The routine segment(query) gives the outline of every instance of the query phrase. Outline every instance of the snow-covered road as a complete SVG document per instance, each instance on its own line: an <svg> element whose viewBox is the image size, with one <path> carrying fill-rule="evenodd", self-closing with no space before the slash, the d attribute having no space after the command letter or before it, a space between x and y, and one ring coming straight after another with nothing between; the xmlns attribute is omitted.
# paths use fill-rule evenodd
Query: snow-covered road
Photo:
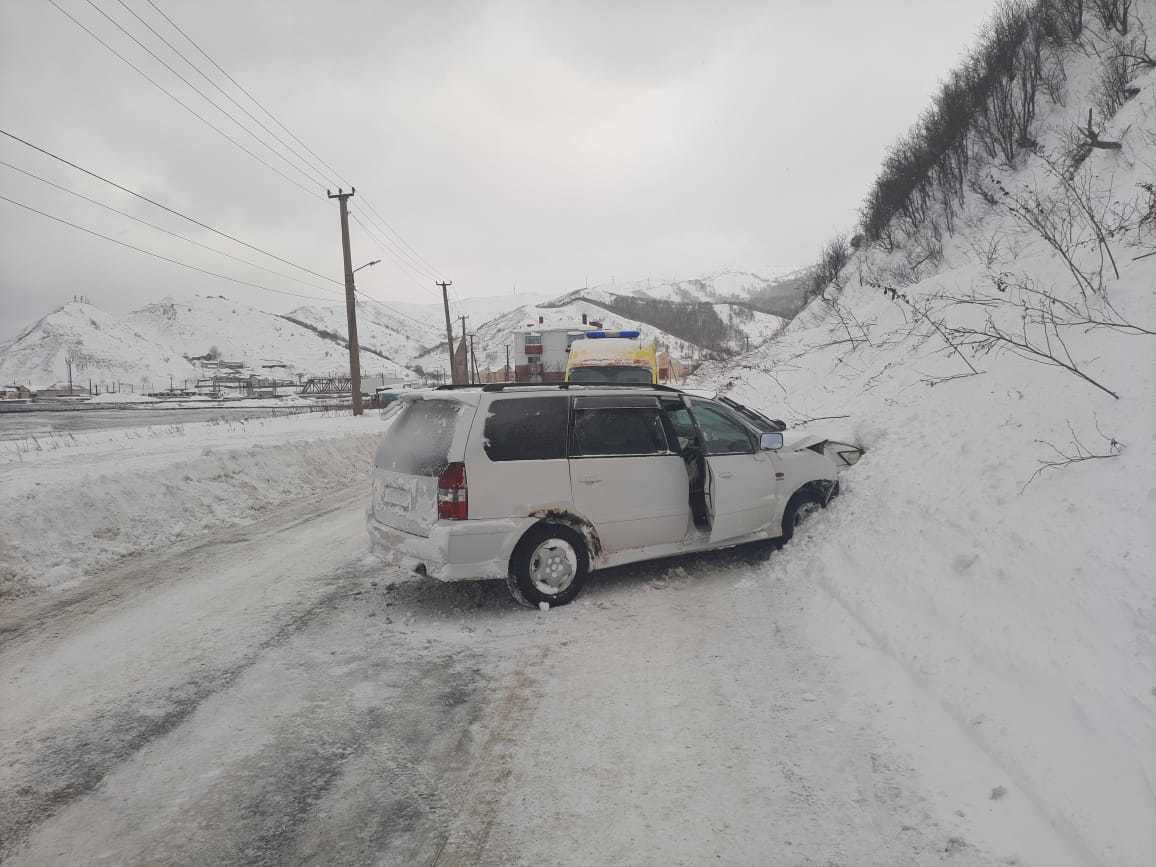
<svg viewBox="0 0 1156 867"><path fill-rule="evenodd" d="M388 575L366 554L362 492L345 491L284 508L274 517L127 563L71 590L12 600L0 615L0 857L7 864L773 864L1066 864L1083 860L1018 792L1000 797L1012 784L947 711L940 709L819 584L791 566L807 562L795 552L738 551L605 572L574 605L545 613L517 609L500 585L440 585Z"/></svg>

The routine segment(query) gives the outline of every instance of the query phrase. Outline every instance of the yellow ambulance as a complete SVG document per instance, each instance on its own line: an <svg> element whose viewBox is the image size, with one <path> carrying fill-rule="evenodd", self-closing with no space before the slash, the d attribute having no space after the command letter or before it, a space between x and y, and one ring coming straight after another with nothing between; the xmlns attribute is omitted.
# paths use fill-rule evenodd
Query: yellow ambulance
<svg viewBox="0 0 1156 867"><path fill-rule="evenodd" d="M613 331L599 330L587 332L571 344L564 377L566 382L589 383L656 384L659 380L659 372L656 341L643 341L638 330L625 330Z"/></svg>

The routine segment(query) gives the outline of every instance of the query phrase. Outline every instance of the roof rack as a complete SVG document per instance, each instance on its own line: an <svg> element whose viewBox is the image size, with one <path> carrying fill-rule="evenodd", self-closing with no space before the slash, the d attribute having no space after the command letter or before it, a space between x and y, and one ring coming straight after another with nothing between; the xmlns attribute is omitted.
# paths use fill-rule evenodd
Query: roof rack
<svg viewBox="0 0 1156 867"><path fill-rule="evenodd" d="M457 390L474 388L487 392L497 392L516 389L543 389L554 388L562 390L590 388L633 389L647 389L678 393L682 393L681 389L664 384L646 383L608 383L586 382L567 382L511 382L460 384L444 384L435 386L435 390Z"/></svg>
<svg viewBox="0 0 1156 867"><path fill-rule="evenodd" d="M664 384L644 383L608 383L586 382L507 382L505 383L489 383L481 386L482 390L488 392L498 392L510 389L533 388L556 388L562 390L593 388L603 389L607 388L616 389L648 389L680 393L679 389Z"/></svg>

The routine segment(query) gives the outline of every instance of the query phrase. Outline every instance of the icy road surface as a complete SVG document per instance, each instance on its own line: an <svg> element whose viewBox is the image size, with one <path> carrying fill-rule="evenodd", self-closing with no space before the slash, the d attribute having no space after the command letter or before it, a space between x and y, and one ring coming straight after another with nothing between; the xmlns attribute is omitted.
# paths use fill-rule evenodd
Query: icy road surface
<svg viewBox="0 0 1156 867"><path fill-rule="evenodd" d="M347 492L281 510L279 516L123 565L74 589L10 601L0 613L0 855L5 865L88 864L768 864L1069 864L1083 861L971 739L967 729L932 701L820 585L791 570L792 551L702 556L605 572L574 605L544 613L516 608L499 585L442 585L387 575L366 553L362 496Z"/></svg>

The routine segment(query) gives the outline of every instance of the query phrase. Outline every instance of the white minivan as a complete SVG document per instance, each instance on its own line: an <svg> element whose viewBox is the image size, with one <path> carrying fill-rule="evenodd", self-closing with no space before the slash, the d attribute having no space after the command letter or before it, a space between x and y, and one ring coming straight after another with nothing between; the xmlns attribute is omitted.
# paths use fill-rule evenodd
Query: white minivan
<svg viewBox="0 0 1156 867"><path fill-rule="evenodd" d="M711 399L659 385L585 385L562 383L449 387L403 394L375 458L367 526L376 551L416 572L444 581L504 578L519 603L561 605L576 598L591 571L621 564L769 539L788 540L801 520L828 503L838 490L836 465L815 440L784 446L783 424L725 398Z"/></svg>

